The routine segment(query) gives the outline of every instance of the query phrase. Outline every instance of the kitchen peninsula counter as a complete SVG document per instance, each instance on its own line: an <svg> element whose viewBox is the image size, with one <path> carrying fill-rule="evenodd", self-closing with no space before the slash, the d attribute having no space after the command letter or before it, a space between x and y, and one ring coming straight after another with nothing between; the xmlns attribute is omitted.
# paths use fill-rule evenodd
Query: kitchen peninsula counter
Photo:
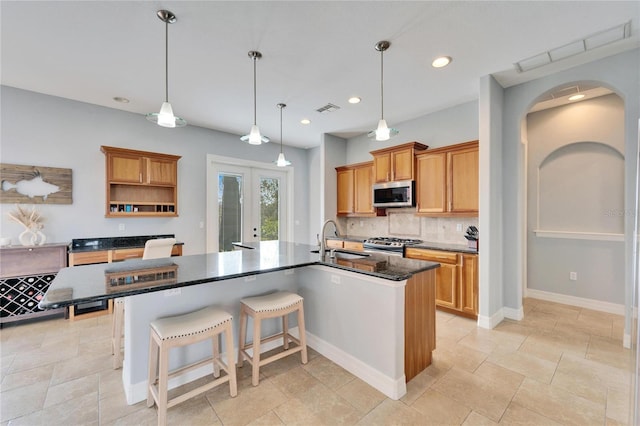
<svg viewBox="0 0 640 426"><path fill-rule="evenodd" d="M85 265L81 267L63 268L58 274L39 305L43 310L127 296L238 278L313 265L322 265L354 272L391 281L403 281L417 273L439 267L438 263L421 261L379 254L371 254L362 259L377 261L380 266L375 272L347 266L340 262L340 258L321 257L318 253L311 252L317 247L309 245L275 241L268 242L243 244L250 249L227 252L185 256L149 260L131 259L124 262ZM156 279L149 277L155 272L164 273L167 268L173 268L171 279L160 276ZM120 278L120 282L111 282L114 277ZM145 275L144 281L137 277Z"/></svg>
<svg viewBox="0 0 640 426"><path fill-rule="evenodd" d="M59 307L86 301L124 297L125 309L124 340L125 354L122 372L123 386L129 405L146 399L149 323L158 318L182 314L214 304L234 315L234 343L237 347L239 308L241 298L285 290L299 293L304 299L307 344L312 348L391 398L399 400L406 392L406 382L430 365L432 352L435 347L435 274L438 263L381 255L362 256L338 251L336 258L324 257L311 252L316 246L275 241L244 245L245 249L229 252L145 260L130 260L108 264L88 265L62 269L41 303L42 308ZM203 342L176 350L169 363L172 370L211 355L211 345ZM263 323L263 336L269 336L280 332L280 321ZM209 365L190 373L194 379L212 373ZM372 270L361 270L360 258L377 266ZM298 331L296 318L290 318L290 332L295 335ZM274 341L264 344L263 351L271 350L281 343ZM222 352L236 348L226 348L223 343ZM250 323L248 335L252 333Z"/></svg>

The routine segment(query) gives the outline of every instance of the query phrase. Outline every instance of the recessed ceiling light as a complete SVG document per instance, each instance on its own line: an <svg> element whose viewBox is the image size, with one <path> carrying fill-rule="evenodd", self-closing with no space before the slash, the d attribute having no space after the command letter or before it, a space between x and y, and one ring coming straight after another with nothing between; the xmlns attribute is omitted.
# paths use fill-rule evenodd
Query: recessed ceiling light
<svg viewBox="0 0 640 426"><path fill-rule="evenodd" d="M128 103L130 102L129 99L128 99L124 97L113 97L113 99L115 102L124 103Z"/></svg>
<svg viewBox="0 0 640 426"><path fill-rule="evenodd" d="M579 100L584 98L586 96L583 94L575 94L577 95L573 95L568 98L569 101L574 101Z"/></svg>
<svg viewBox="0 0 640 426"><path fill-rule="evenodd" d="M307 125L311 123L311 121L310 120L305 118L306 119L303 119L299 122L302 124Z"/></svg>
<svg viewBox="0 0 640 426"><path fill-rule="evenodd" d="M439 68L447 66L452 60L452 58L448 56L442 56L434 59L432 63L432 67Z"/></svg>
<svg viewBox="0 0 640 426"><path fill-rule="evenodd" d="M361 102L361 98L356 96L355 96L348 98L348 102L351 104L357 104Z"/></svg>

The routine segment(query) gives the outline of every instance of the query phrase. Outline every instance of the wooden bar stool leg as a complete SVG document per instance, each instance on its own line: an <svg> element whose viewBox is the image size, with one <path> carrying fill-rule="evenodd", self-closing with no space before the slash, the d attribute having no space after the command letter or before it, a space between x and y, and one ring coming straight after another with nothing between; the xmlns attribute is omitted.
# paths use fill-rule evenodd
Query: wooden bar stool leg
<svg viewBox="0 0 640 426"><path fill-rule="evenodd" d="M261 338L261 319L259 313L254 317L253 326L253 348L252 371L252 385L256 387L259 383L260 352Z"/></svg>
<svg viewBox="0 0 640 426"><path fill-rule="evenodd" d="M239 329L240 331L239 335L238 350L238 358L237 360L239 368L242 368L244 363L244 356L243 351L245 348L246 341L247 321L247 314L243 306L241 304L240 315Z"/></svg>
<svg viewBox="0 0 640 426"><path fill-rule="evenodd" d="M288 322L288 315L283 315L282 319L283 329L283 347L286 351L289 347L289 340L288 329L289 331Z"/></svg>
<svg viewBox="0 0 640 426"><path fill-rule="evenodd" d="M303 305L304 304L300 303L298 311L298 319L299 337L299 341L302 348L301 351L301 359L303 364L306 364L308 361L306 339L306 335L304 319L304 314Z"/></svg>
<svg viewBox="0 0 640 426"><path fill-rule="evenodd" d="M154 404L154 400L152 394L151 388L154 384L158 373L157 369L158 365L158 353L159 347L157 346L152 330L150 337L149 350L148 375L149 381L147 393L147 407L152 407Z"/></svg>
<svg viewBox="0 0 640 426"><path fill-rule="evenodd" d="M220 359L220 350L219 335L217 335L212 337L213 355L212 361L213 365L213 372L214 378L216 378L220 377L220 368L216 360Z"/></svg>
<svg viewBox="0 0 640 426"><path fill-rule="evenodd" d="M158 389L158 424L162 426L166 425L168 392L168 383L169 361L169 346L161 344L160 347L159 368Z"/></svg>
<svg viewBox="0 0 640 426"><path fill-rule="evenodd" d="M224 332L226 340L225 344L226 348L227 360L227 372L229 376L230 396L233 397L237 396L237 385L236 366L234 361L233 330L231 323L229 323L226 328L225 332Z"/></svg>

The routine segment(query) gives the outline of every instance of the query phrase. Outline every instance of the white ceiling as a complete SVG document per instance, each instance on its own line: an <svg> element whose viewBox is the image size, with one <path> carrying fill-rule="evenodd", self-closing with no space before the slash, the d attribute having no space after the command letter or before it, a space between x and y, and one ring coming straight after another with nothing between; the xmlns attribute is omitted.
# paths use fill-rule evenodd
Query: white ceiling
<svg viewBox="0 0 640 426"><path fill-rule="evenodd" d="M432 2L378 1L128 1L0 1L1 22L1 84L14 87L141 114L158 111L164 98L164 24L156 16L157 9L168 9L177 15L177 22L169 26L169 98L175 113L192 125L221 130L240 135L248 133L253 117L252 61L246 53L258 49L264 56L257 64L257 120L262 132L278 143L280 129L278 103L288 104L283 113L284 144L301 147L318 146L324 132L347 138L373 130L380 116L380 55L373 47L379 40L390 40L391 46L384 56L385 92L385 119L391 125L478 98L479 77L492 73L505 88L566 68L639 46L640 1L583 1L550 2L536 1L487 2L483 1ZM513 63L631 20L632 37L538 69L519 74L514 71ZM454 58L447 68L433 69L430 64L434 57L444 54ZM330 102L341 107L335 112L323 114L314 111ZM361 104L351 105L346 100L354 94L363 98ZM130 99L128 104L115 103L112 98L118 96ZM313 121L305 127L298 122L304 117Z"/></svg>

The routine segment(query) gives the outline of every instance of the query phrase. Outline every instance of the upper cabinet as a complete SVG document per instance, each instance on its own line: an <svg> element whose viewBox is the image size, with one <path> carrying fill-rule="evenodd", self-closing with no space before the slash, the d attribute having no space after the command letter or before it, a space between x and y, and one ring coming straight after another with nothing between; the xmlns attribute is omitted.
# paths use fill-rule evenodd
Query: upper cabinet
<svg viewBox="0 0 640 426"><path fill-rule="evenodd" d="M426 216L453 216L457 215L474 216L478 214L479 155L478 140L430 150L416 156L417 180L417 213Z"/></svg>
<svg viewBox="0 0 640 426"><path fill-rule="evenodd" d="M372 205L372 190L373 168L373 162L366 162L336 168L337 176L337 216L375 216L375 210Z"/></svg>
<svg viewBox="0 0 640 426"><path fill-rule="evenodd" d="M177 162L182 157L173 155L102 146L101 149L106 159L106 217L178 216L177 189Z"/></svg>
<svg viewBox="0 0 640 426"><path fill-rule="evenodd" d="M415 155L425 150L429 147L414 141L403 144L370 152L374 158L373 166L374 174L374 183L408 180L415 180Z"/></svg>

